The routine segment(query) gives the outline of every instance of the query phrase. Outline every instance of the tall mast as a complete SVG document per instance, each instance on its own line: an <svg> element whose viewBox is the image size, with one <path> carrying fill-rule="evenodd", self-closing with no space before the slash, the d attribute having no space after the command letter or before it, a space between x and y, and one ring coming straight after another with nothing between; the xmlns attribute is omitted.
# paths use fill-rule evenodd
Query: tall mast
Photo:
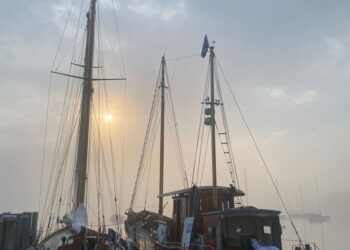
<svg viewBox="0 0 350 250"><path fill-rule="evenodd" d="M75 206L76 208L80 204L85 202L85 194L87 174L87 160L88 154L89 132L90 111L91 103L91 97L93 92L92 79L93 58L94 50L95 27L96 5L96 0L90 0L90 7L89 11L86 16L87 18L87 24L86 28L87 32L86 39L85 55L84 64L84 72L83 91L81 105L81 109L80 122L78 144L78 149L75 173L76 173L76 181Z"/></svg>
<svg viewBox="0 0 350 250"><path fill-rule="evenodd" d="M211 135L212 157L212 173L213 195L213 206L216 210L218 208L217 199L217 185L216 166L216 149L215 128L216 125L215 120L215 94L214 96L215 91L214 80L214 61L215 55L214 50L214 46L210 46L210 95L211 121Z"/></svg>
<svg viewBox="0 0 350 250"><path fill-rule="evenodd" d="M160 85L161 91L161 121L160 142L160 168L159 189L159 207L158 214L161 215L163 214L163 197L160 196L163 194L164 176L164 123L165 115L164 117L165 107L165 58L163 55L161 62L161 81Z"/></svg>

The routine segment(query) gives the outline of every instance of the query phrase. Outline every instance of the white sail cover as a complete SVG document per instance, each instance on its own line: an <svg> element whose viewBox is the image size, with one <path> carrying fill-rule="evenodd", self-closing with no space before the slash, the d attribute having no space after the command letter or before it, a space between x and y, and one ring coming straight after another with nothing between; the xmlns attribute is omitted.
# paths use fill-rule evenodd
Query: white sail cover
<svg viewBox="0 0 350 250"><path fill-rule="evenodd" d="M251 239L251 244L254 248L256 250L278 250L280 249L274 246L266 246L261 244L255 239Z"/></svg>
<svg viewBox="0 0 350 250"><path fill-rule="evenodd" d="M82 228L86 228L87 224L87 210L85 206L81 203L78 207L73 213L72 229L76 232L80 232Z"/></svg>
<svg viewBox="0 0 350 250"><path fill-rule="evenodd" d="M71 213L65 215L63 219L63 222L69 226L70 226L73 231L77 233L80 233L82 229L86 228L87 224L87 210L85 206L81 203L76 210Z"/></svg>

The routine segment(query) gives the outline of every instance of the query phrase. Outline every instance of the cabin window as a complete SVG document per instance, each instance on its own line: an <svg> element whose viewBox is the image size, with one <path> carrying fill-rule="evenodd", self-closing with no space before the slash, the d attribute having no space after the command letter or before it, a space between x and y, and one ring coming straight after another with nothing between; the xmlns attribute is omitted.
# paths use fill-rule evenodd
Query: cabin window
<svg viewBox="0 0 350 250"><path fill-rule="evenodd" d="M210 237L215 237L215 232L216 228L214 227L208 226L207 229L207 236Z"/></svg>
<svg viewBox="0 0 350 250"><path fill-rule="evenodd" d="M236 226L235 231L237 233L241 233L242 232L242 228L240 226Z"/></svg>
<svg viewBox="0 0 350 250"><path fill-rule="evenodd" d="M271 234L271 227L269 226L263 226L263 230L264 234Z"/></svg>
<svg viewBox="0 0 350 250"><path fill-rule="evenodd" d="M199 210L202 211L203 211L202 197L201 199L200 197L199 202Z"/></svg>
<svg viewBox="0 0 350 250"><path fill-rule="evenodd" d="M228 225L227 223L228 229L227 227L228 232L227 232L229 237L233 237L234 238L239 237L239 235L246 235L244 236L254 235L256 232L255 225L254 221L249 218L243 217L236 217L232 218L229 218L227 221Z"/></svg>
<svg viewBox="0 0 350 250"><path fill-rule="evenodd" d="M180 204L181 210L180 212L182 220L184 220L187 215L187 211L186 207L187 203L186 202L186 198L182 198L181 201L181 206Z"/></svg>

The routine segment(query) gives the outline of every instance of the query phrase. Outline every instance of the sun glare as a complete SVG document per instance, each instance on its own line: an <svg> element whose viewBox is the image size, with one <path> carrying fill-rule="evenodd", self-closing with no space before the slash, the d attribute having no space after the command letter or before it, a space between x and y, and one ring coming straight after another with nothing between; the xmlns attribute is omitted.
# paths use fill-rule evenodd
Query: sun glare
<svg viewBox="0 0 350 250"><path fill-rule="evenodd" d="M109 122L110 121L114 118L113 117L111 114L106 114L104 117L105 121Z"/></svg>

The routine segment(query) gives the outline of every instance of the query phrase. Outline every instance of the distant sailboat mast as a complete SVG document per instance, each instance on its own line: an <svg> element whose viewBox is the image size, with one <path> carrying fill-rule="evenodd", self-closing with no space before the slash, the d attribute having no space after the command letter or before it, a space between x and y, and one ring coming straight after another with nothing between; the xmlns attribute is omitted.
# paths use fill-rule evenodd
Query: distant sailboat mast
<svg viewBox="0 0 350 250"><path fill-rule="evenodd" d="M87 31L86 40L84 72L83 91L81 105L81 112L79 132L78 143L78 148L76 166L75 172L76 176L76 190L74 204L76 209L81 203L85 203L86 180L87 178L87 159L88 155L89 133L90 114L91 102L91 98L93 91L92 80L93 58L94 53L95 31L96 3L97 0L90 0L90 9L86 16L87 16L87 25L86 29Z"/></svg>

